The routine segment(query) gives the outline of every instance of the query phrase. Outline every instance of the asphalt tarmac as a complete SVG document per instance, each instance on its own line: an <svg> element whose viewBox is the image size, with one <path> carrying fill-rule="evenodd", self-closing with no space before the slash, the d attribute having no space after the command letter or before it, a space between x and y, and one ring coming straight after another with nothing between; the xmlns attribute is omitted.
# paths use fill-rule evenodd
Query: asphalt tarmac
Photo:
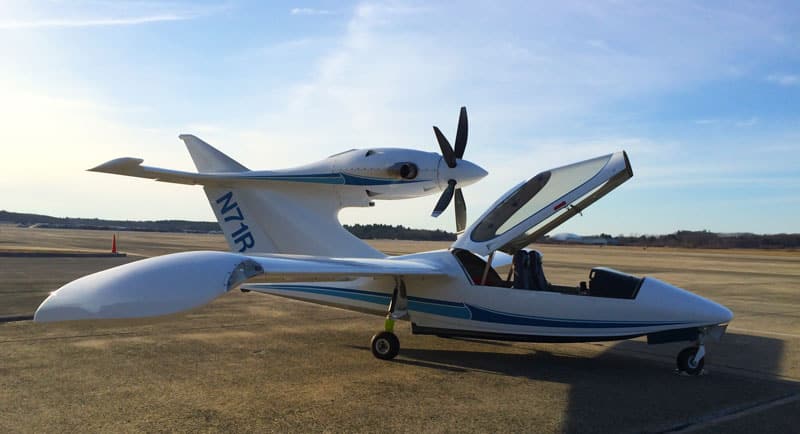
<svg viewBox="0 0 800 434"><path fill-rule="evenodd" d="M691 377L675 373L674 357L685 344L650 346L641 340L591 344L532 344L413 336L407 323L397 324L402 353L391 363L372 358L369 337L382 327L383 318L254 293L233 292L200 309L159 319L41 324L21 320L0 325L0 432L128 432L141 431L342 432L387 431L410 432L795 432L800 421L800 285L800 254L792 252L639 250L619 248L541 246L548 276L560 284L583 278L592 265L605 265L674 282L731 307L736 316L722 342L709 344L705 376ZM150 255L185 249L224 248L220 236L123 234L128 243L128 258L0 258L0 315L29 315L48 292L78 276ZM24 234L31 243L79 249L105 239L106 233L94 231L40 231ZM375 243L380 249L396 253L447 246L389 241ZM20 236L9 228L0 229L0 245L11 244L8 235Z"/></svg>

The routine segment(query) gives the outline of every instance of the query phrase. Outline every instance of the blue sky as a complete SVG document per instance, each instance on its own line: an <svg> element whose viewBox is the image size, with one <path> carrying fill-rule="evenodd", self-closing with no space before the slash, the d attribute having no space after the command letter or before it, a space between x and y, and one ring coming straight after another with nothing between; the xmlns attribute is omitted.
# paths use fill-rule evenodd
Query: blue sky
<svg viewBox="0 0 800 434"><path fill-rule="evenodd" d="M442 2L80 1L11 1L0 3L0 192L2 209L79 217L213 220L213 216L201 189L85 172L86 168L120 156L144 157L146 164L194 170L178 134L194 133L255 170L300 165L352 147L395 146L437 151L431 124L453 137L460 105L469 107L470 140L465 157L489 170L490 176L465 190L470 218L477 217L496 197L516 183L547 168L625 148L636 172L633 179L557 231L622 234L666 233L681 229L763 233L800 232L800 6L797 2L653 2L639 1L533 2ZM454 230L452 214L430 218L436 196L404 201L385 201L370 209L346 209L340 216L344 223L374 222Z"/></svg>

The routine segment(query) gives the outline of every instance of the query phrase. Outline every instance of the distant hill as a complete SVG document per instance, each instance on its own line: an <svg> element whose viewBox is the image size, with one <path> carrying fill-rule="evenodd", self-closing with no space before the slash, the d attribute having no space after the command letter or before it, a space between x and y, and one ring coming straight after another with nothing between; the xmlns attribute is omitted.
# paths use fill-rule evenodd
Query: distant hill
<svg viewBox="0 0 800 434"><path fill-rule="evenodd" d="M21 226L66 229L106 230L121 231L166 232L195 233L221 233L218 222L203 222L180 220L137 221L55 217L43 215L19 213L0 211L0 223L9 223ZM456 234L440 230L413 229L398 225L394 226L381 224L362 225L357 224L353 226L347 225L343 226L356 236L363 239L390 239L432 241L455 241Z"/></svg>
<svg viewBox="0 0 800 434"><path fill-rule="evenodd" d="M12 223L23 226L31 226L51 228L129 231L160 232L209 233L221 233L218 223L214 222L199 222L179 220L139 221L109 220L98 219L53 217L44 215L16 213L5 211L0 211L0 222Z"/></svg>
<svg viewBox="0 0 800 434"><path fill-rule="evenodd" d="M770 234L734 233L716 233L708 231L678 231L671 234L664 235L618 236L614 237L607 234L584 236L573 234L557 234L550 237L546 237L539 242L557 244L586 244L619 245L650 247L710 248L721 248L784 249L795 249L800 248L800 234Z"/></svg>
<svg viewBox="0 0 800 434"><path fill-rule="evenodd" d="M800 234L764 234L766 235L747 233L723 234L706 231L678 231L672 234L655 236L649 235L644 235L637 237L626 237L622 236L614 238L621 244L628 245L697 248L741 248L764 249L795 249L800 248Z"/></svg>
<svg viewBox="0 0 800 434"><path fill-rule="evenodd" d="M364 239L393 239L406 240L429 241L455 241L456 234L440 230L414 229L398 225L394 226L382 224L373 224L365 225L357 224L352 226L348 225L343 225L346 229L359 238Z"/></svg>
<svg viewBox="0 0 800 434"><path fill-rule="evenodd" d="M717 233L706 231L678 231L668 235L614 236L606 234L584 236L573 234L556 234L551 237L546 236L537 242L556 244L583 244L620 245L652 247L711 248L795 249L800 248L800 234L774 234L764 235L748 233ZM9 223L28 227L32 226L52 228L126 231L200 233L222 233L217 222L203 222L180 220L137 221L55 217L43 215L0 211L0 223ZM365 225L343 225L349 231L361 239L390 239L424 241L453 241L457 238L454 233L438 230L415 229L397 225L373 224Z"/></svg>

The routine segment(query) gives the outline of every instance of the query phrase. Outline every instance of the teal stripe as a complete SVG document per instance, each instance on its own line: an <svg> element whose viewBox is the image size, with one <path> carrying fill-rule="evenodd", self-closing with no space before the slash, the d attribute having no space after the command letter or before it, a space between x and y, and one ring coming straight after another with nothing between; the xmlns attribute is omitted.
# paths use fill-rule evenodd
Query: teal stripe
<svg viewBox="0 0 800 434"><path fill-rule="evenodd" d="M340 174L321 174L319 175L288 175L280 176L282 175L270 176L247 176L243 179L269 180L274 181L299 182L304 183L318 183L325 184L342 185L346 183L345 178Z"/></svg>
<svg viewBox="0 0 800 434"><path fill-rule="evenodd" d="M447 317L510 325L519 325L560 328L600 329L661 326L668 325L682 325L687 323L678 321L672 322L608 320L584 320L529 316L500 312L485 308L456 302L417 297L409 297L408 306L410 311L425 313ZM266 287L273 289L310 293L343 298L387 306L391 299L391 295L384 293L351 289L301 285L286 285L270 284Z"/></svg>
<svg viewBox="0 0 800 434"><path fill-rule="evenodd" d="M464 319L471 319L470 311L462 303L460 306L424 301L415 300L409 299L408 304L409 310L419 312L449 317Z"/></svg>
<svg viewBox="0 0 800 434"><path fill-rule="evenodd" d="M348 290L350 289L325 287L290 285L269 285L268 288L274 289L310 293L337 297L344 298L387 306L391 299L391 295L368 291Z"/></svg>
<svg viewBox="0 0 800 434"><path fill-rule="evenodd" d="M289 182L314 183L338 185L349 185L368 186L387 185L407 183L413 183L430 181L432 180L400 180L392 178L381 178L367 177L342 173L334 173L330 174L291 175L280 175L244 176L240 179L255 180L284 181Z"/></svg>

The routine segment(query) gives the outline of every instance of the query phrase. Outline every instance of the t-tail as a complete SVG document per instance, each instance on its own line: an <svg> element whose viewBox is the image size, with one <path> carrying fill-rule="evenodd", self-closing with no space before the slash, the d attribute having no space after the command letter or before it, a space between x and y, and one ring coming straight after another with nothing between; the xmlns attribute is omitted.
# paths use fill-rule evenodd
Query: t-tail
<svg viewBox="0 0 800 434"><path fill-rule="evenodd" d="M336 186L285 182L262 179L262 175L269 172L254 172L195 136L186 134L179 137L184 141L198 172L194 173L142 165L141 158L117 158L89 170L150 179L164 182L194 185L202 185L222 231L232 252L251 254L266 253L278 253L325 256L364 257L378 258L386 256L351 234L340 225L337 215L342 205Z"/></svg>
<svg viewBox="0 0 800 434"><path fill-rule="evenodd" d="M277 251L275 244L265 232L259 227L255 208L244 199L242 189L234 187L234 182L229 186L204 185L204 190L231 251L243 253L272 253ZM184 142L199 173L224 173L229 174L249 172L249 169L192 134L183 134L178 137Z"/></svg>

